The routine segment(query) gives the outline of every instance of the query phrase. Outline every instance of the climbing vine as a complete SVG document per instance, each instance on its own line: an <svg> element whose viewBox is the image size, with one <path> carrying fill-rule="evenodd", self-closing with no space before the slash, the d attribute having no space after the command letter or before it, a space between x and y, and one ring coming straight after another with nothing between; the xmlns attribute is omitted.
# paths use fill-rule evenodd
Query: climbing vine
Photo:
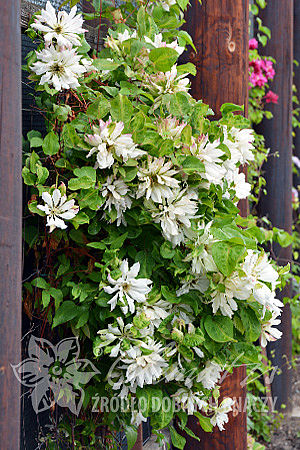
<svg viewBox="0 0 300 450"><path fill-rule="evenodd" d="M183 449L185 442L180 429L197 438L187 426L188 415L195 415L206 432L217 426L222 431L235 402L231 398L219 399L221 373L243 363L254 365L261 361L260 349L253 344L260 337L263 344L280 337L281 333L276 329L283 304L275 297L275 290L284 284L288 268L276 268L262 247L270 235L252 220L240 218L237 202L250 196L251 187L238 167L255 160L254 136L247 119L233 113L243 111L240 106L227 103L221 107L222 118L218 121L210 120L213 112L208 105L194 99L189 93L190 79L197 72L193 63L178 64L178 58L188 45L194 47L191 37L181 28L187 0L123 2L118 8L107 2L100 3L97 17L108 19L111 25L101 51L92 51L84 38L83 20L74 5L70 13L56 12L49 2L43 11L34 15L29 25L28 34L38 45L37 50L29 53L26 64L30 79L35 85L37 106L44 115L47 131L45 135L33 130L26 135L23 181L30 187L25 233L27 249L33 251L38 270L24 285L24 298L27 304L59 331L77 336L83 356L92 361L98 372L85 387L80 376L72 382L84 388L84 404L72 429L66 424L60 425L61 435L48 436L48 443L59 441L96 448L117 448L117 432L125 430L129 449L133 446L137 435L136 427L150 416L152 429L160 443L165 439L160 429L169 427L173 446ZM131 407L114 410L97 409L97 422L102 427L99 433L92 417L93 399L101 397L127 399ZM270 64L265 61L263 71L271 70ZM176 430L172 421L175 417L177 422Z"/></svg>

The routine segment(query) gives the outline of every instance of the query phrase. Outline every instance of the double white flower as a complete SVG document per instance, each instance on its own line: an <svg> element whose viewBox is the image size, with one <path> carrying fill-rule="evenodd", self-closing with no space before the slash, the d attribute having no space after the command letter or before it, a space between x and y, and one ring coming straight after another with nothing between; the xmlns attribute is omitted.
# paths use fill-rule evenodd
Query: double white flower
<svg viewBox="0 0 300 450"><path fill-rule="evenodd" d="M42 10L40 15L36 15L34 22L31 27L43 33L46 46L50 45L55 40L59 47L65 47L80 46L80 37L79 35L84 33L88 30L82 29L83 21L81 14L77 14L77 6L72 7L69 14L64 11L60 11L57 16L55 9L48 0L44 10Z"/></svg>
<svg viewBox="0 0 300 450"><path fill-rule="evenodd" d="M77 54L75 49L66 48L62 50L57 50L52 44L50 47L44 49L39 52L36 52L38 61L32 64L31 68L38 76L42 75L39 84L42 85L46 83L53 86L57 90L75 88L79 86L78 78L82 76L86 71L90 64L89 60L82 59L81 55Z"/></svg>
<svg viewBox="0 0 300 450"><path fill-rule="evenodd" d="M178 54L180 55L184 52L185 48L178 45L178 42L176 38L172 43L169 44L164 41L163 40L162 32L154 36L154 40L151 40L149 37L145 36L144 38L146 42L150 44L154 47L156 48L160 48L164 47L167 48L171 48L177 51Z"/></svg>
<svg viewBox="0 0 300 450"><path fill-rule="evenodd" d="M84 139L93 147L87 155L87 159L96 153L96 161L95 168L106 169L112 166L116 157L120 157L125 162L130 158L138 158L145 154L145 152L137 148L137 146L132 139L132 134L123 134L124 124L123 122L112 122L111 116L108 121L105 122L101 120L99 122L99 127L94 126L93 129L94 134L88 135Z"/></svg>
<svg viewBox="0 0 300 450"><path fill-rule="evenodd" d="M140 262L135 263L129 270L128 260L123 260L120 266L120 270L122 274L117 280L113 279L109 273L108 280L111 286L105 286L103 290L109 294L115 294L108 302L112 311L118 304L121 308L122 312L126 315L128 312L133 313L135 312L135 303L144 303L146 300L148 295L152 288L152 280L145 278L136 278L140 270Z"/></svg>
<svg viewBox="0 0 300 450"><path fill-rule="evenodd" d="M129 196L130 192L129 188L122 179L116 179L112 176L108 176L106 182L102 184L101 191L102 196L106 199L104 206L104 210L112 211L112 207L114 207L116 212L117 226L118 226L122 223L126 226L126 222L124 217L124 213L127 209L131 208L132 202ZM109 220L111 222L113 221Z"/></svg>
<svg viewBox="0 0 300 450"><path fill-rule="evenodd" d="M67 225L65 224L64 220L69 220L74 218L79 211L79 207L75 205L75 201L74 199L67 201L66 195L61 195L60 189L54 189L52 196L47 192L42 192L42 198L46 205L37 205L37 208L44 212L47 217L47 224L50 228L51 233L55 228L66 229Z"/></svg>
<svg viewBox="0 0 300 450"><path fill-rule="evenodd" d="M150 210L155 223L160 223L164 237L172 243L174 247L184 241L185 237L191 233L190 226L191 228L191 220L195 218L198 208L197 200L198 200L196 192L186 190L180 191L173 191L172 196L156 207L151 200L145 202L146 207Z"/></svg>
<svg viewBox="0 0 300 450"><path fill-rule="evenodd" d="M137 199L145 195L146 199L150 199L158 203L162 203L164 199L168 199L172 197L173 193L172 189L179 188L179 181L174 178L177 172L176 170L172 169L172 161L165 163L164 158L153 158L149 155L147 161L139 169L137 175L141 182L138 187L137 194Z"/></svg>
<svg viewBox="0 0 300 450"><path fill-rule="evenodd" d="M137 386L142 387L145 385L153 384L157 380L163 375L164 371L169 365L161 355L165 350L161 343L156 343L152 338L148 338L148 340L139 346L131 347L127 352L127 356L120 360L125 364L120 367L126 370L125 381L130 384L133 389L135 390Z"/></svg>

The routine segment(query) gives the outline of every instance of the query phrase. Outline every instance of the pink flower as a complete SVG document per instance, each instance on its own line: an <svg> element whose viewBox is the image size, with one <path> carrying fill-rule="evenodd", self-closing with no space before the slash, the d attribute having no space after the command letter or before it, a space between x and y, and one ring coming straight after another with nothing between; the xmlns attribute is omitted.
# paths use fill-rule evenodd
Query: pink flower
<svg viewBox="0 0 300 450"><path fill-rule="evenodd" d="M279 96L275 93L273 91L269 90L265 96L264 98L267 104L268 103L272 103L277 104L278 102L278 100Z"/></svg>
<svg viewBox="0 0 300 450"><path fill-rule="evenodd" d="M274 70L272 61L266 60L264 62L264 70L266 74L267 78L272 80L274 78L275 74L275 70Z"/></svg>
<svg viewBox="0 0 300 450"><path fill-rule="evenodd" d="M263 72L257 73L254 72L250 74L249 80L251 84L255 87L255 86L262 87L267 83L267 78L261 73Z"/></svg>
<svg viewBox="0 0 300 450"><path fill-rule="evenodd" d="M253 38L249 40L249 49L252 50L257 49L258 47L258 41L254 38Z"/></svg>

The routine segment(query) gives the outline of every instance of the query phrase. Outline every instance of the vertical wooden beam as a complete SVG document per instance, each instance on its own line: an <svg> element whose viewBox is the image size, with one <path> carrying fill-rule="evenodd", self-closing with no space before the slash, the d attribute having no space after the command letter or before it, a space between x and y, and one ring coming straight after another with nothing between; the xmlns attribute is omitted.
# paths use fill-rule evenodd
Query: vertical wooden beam
<svg viewBox="0 0 300 450"><path fill-rule="evenodd" d="M294 4L294 59L300 63L300 5L299 1L295 1ZM300 159L300 129L297 128L295 131L294 144L294 154ZM300 66L295 66L294 69L295 74L294 75L294 83L296 86L299 99L300 95ZM299 178L295 180L295 187L300 184L300 180Z"/></svg>
<svg viewBox="0 0 300 450"><path fill-rule="evenodd" d="M185 433L180 432L186 439L186 444L183 450L194 450L198 448L202 450L247 450L247 433L246 394L246 382L240 383L246 379L246 364L234 369L232 374L228 373L225 379L222 383L221 394L219 401L227 397L229 397L236 401L233 411L228 414L229 421L225 426L225 430L221 431L216 426L211 434L206 432L199 426L197 417L189 416L188 422L188 426L200 439L199 445L196 440L190 437Z"/></svg>
<svg viewBox="0 0 300 450"><path fill-rule="evenodd" d="M271 120L264 120L259 127L259 132L266 137L266 146L270 148L270 155L267 162L264 166L264 175L266 179L267 195L262 198L259 207L259 214L267 216L275 227L281 228L290 233L292 229L292 164L291 160L292 154L292 93L293 49L293 0L273 0L268 2L266 9L262 11L261 17L264 25L270 28L272 36L266 47L261 49L261 53L273 56L276 60L276 75L271 89L279 95L278 105L270 105L270 109L275 117ZM283 333L282 339L268 345L269 355L274 365L281 370L281 374L276 374L271 386L273 398L277 400L276 407L284 404L290 407L291 401L292 371L288 362L292 356L291 307L287 304L283 309L281 329ZM292 258L292 251L291 246L285 249L275 246L274 251L280 265L286 265ZM287 286L277 297L282 298L291 296L291 287ZM279 157L273 156L277 152Z"/></svg>
<svg viewBox="0 0 300 450"><path fill-rule="evenodd" d="M197 66L197 74L192 80L192 95L197 99L201 99L214 110L216 119L220 117L220 108L223 103L230 102L244 106L247 114L248 96L248 42L249 0L225 0L203 1L201 6L198 0L192 0L186 15L186 29L193 38L197 53L191 50L187 58ZM193 417L189 419L189 425L197 436L201 439L201 449L208 450L230 449L245 450L247 446L246 412L244 407L246 399L246 388L241 384L246 375L246 367L242 366L234 369L232 374L227 376L221 386L221 398L228 396L235 398L243 405L242 410L235 417L231 412L229 422L226 426L226 431L220 432L215 426L213 434L203 432L197 420ZM185 448L187 450L196 448L196 441L188 436L185 436L187 440ZM240 203L241 215L247 215L247 202L245 201Z"/></svg>
<svg viewBox="0 0 300 450"><path fill-rule="evenodd" d="M209 104L216 114L216 118L220 118L220 108L223 103L229 102L244 105L247 111L248 99L248 34L249 0L225 0L203 1L201 6L198 0L193 0L187 12L185 28L193 38L197 53L191 50L188 55L188 60L197 66L197 75L192 78L192 95L198 99L202 99L204 103Z"/></svg>
<svg viewBox="0 0 300 450"><path fill-rule="evenodd" d="M21 357L20 351L21 343L21 239L22 229L21 225L22 211L21 158L21 49L20 22L20 0L0 0L0 80L0 102L1 106L0 119L0 253L1 257L0 272L0 291L1 295L0 310L1 322L0 337L0 425L1 447L10 450L19 450L20 422L20 385L13 373L10 364L20 363Z"/></svg>

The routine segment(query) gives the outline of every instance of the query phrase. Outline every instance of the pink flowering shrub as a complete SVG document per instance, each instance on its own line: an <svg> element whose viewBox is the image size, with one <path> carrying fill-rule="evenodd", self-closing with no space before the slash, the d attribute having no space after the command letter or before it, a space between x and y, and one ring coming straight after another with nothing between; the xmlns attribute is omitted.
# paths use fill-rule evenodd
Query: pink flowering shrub
<svg viewBox="0 0 300 450"><path fill-rule="evenodd" d="M253 123L260 123L263 117L272 118L272 114L269 110L264 110L266 104L272 103L277 104L278 102L278 95L269 89L269 85L273 80L275 76L274 61L270 58L266 57L262 58L258 52L258 42L255 38L249 39L249 117Z"/></svg>

